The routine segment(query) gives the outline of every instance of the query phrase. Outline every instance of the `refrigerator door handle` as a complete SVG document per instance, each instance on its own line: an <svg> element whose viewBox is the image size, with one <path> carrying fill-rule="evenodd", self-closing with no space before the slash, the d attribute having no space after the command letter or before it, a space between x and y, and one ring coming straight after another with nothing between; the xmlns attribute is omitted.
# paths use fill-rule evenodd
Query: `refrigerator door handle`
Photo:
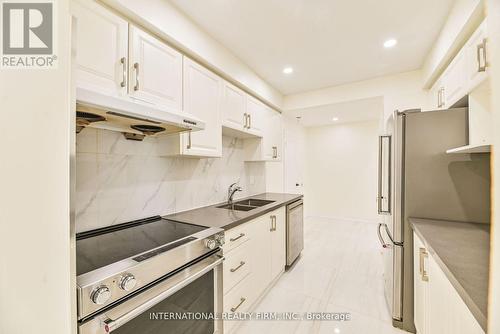
<svg viewBox="0 0 500 334"><path fill-rule="evenodd" d="M377 230L378 237L383 248L388 248L391 246L385 242L383 238L381 233L381 229L382 225L387 225L379 222Z"/></svg>
<svg viewBox="0 0 500 334"><path fill-rule="evenodd" d="M386 215L391 214L391 161L392 157L391 156L392 136L388 135L379 136L379 146L378 169L378 193L377 197L378 205L378 214L382 215Z"/></svg>
<svg viewBox="0 0 500 334"><path fill-rule="evenodd" d="M385 229L386 233L389 238L391 243L396 246L403 246L403 242L394 241L394 240L387 225L388 224L383 223L379 223L379 236L380 234L380 227L383 225ZM383 240L382 238L381 240ZM381 239L381 236L380 237Z"/></svg>

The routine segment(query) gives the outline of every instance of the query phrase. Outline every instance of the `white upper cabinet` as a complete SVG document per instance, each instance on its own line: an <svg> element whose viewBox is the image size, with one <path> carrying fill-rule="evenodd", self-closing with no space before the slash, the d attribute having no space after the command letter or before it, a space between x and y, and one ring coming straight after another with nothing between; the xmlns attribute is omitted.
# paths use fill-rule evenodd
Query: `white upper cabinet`
<svg viewBox="0 0 500 334"><path fill-rule="evenodd" d="M246 160L249 161L280 161L282 156L283 136L283 123L281 114L259 102L260 103L260 107L258 115L262 125L262 138L253 138L245 140Z"/></svg>
<svg viewBox="0 0 500 334"><path fill-rule="evenodd" d="M247 131L259 137L263 135L263 128L265 125L266 119L266 115L265 115L267 108L263 103L256 99L248 95L246 97L246 110L248 121L246 128Z"/></svg>
<svg viewBox="0 0 500 334"><path fill-rule="evenodd" d="M443 103L446 108L452 107L459 100L467 95L468 91L468 85L466 75L466 68L467 64L466 60L466 54L463 49L454 59L443 74L442 79L444 90L444 99Z"/></svg>
<svg viewBox="0 0 500 334"><path fill-rule="evenodd" d="M184 155L189 155L209 157L222 157L222 135L221 112L222 88L223 83L222 79L210 71L188 58L184 58L184 111L206 121L205 130L186 134L182 134L182 146Z"/></svg>
<svg viewBox="0 0 500 334"><path fill-rule="evenodd" d="M485 20L479 27L471 37L465 46L465 50L467 61L466 75L469 83L469 89L472 90L487 78L489 70L488 48L487 33L487 21Z"/></svg>
<svg viewBox="0 0 500 334"><path fill-rule="evenodd" d="M248 124L248 115L246 111L246 93L241 90L228 82L224 81L223 88L223 124L225 127L239 131L246 131Z"/></svg>
<svg viewBox="0 0 500 334"><path fill-rule="evenodd" d="M115 96L126 95L128 76L127 72L128 50L128 23L116 14L92 1L72 1L72 14L75 18L77 23L76 30L76 80L77 86Z"/></svg>
<svg viewBox="0 0 500 334"><path fill-rule="evenodd" d="M487 21L485 20L477 29L451 62L429 92L429 109L445 109L453 107L468 95L488 77L489 68L487 32Z"/></svg>
<svg viewBox="0 0 500 334"><path fill-rule="evenodd" d="M182 110L182 54L167 45L149 34L131 25L130 27L129 40L130 55L129 68L130 75L129 90L130 95L139 100L161 106L178 110Z"/></svg>

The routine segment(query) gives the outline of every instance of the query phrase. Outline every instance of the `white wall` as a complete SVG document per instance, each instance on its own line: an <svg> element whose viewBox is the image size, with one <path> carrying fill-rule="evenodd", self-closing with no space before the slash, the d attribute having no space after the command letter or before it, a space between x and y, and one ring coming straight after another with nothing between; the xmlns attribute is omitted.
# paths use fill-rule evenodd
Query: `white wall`
<svg viewBox="0 0 500 334"><path fill-rule="evenodd" d="M442 29L439 36L427 56L422 67L423 75L423 83L425 88L430 88L436 79L448 65L466 41L480 24L484 18L484 0L456 0Z"/></svg>
<svg viewBox="0 0 500 334"><path fill-rule="evenodd" d="M379 121L368 121L330 126L307 128L306 135L306 173L305 196L307 200L307 215L343 219L350 219L368 221L377 221L376 199L377 193L377 165L378 151L377 142L379 127Z"/></svg>
<svg viewBox="0 0 500 334"><path fill-rule="evenodd" d="M0 124L1 141L0 186L0 334L38 334L42 333L61 334L74 333L76 322L72 322L72 312L75 308L74 264L70 239L70 149L72 134L71 126L73 117L70 106L70 21L68 0L54 1L59 28L57 32L57 43L58 68L47 70L0 70L0 115L3 120Z"/></svg>
<svg viewBox="0 0 500 334"><path fill-rule="evenodd" d="M296 118L284 115L283 119L284 127L283 155L284 167L284 191L288 193L293 193L304 194L304 188L306 164L306 130Z"/></svg>
<svg viewBox="0 0 500 334"><path fill-rule="evenodd" d="M78 232L157 215L163 215L227 201L227 189L230 184L239 181L244 191L236 194L235 198L266 192L266 171L263 163L245 163L244 141L236 138L223 137L223 158L209 158L203 159L161 156L162 146L157 138L146 138L141 142L126 140L121 133L87 128L77 135L76 184L76 228Z"/></svg>
<svg viewBox="0 0 500 334"><path fill-rule="evenodd" d="M384 127L380 127L382 132L395 109L401 110L424 107L427 99L426 91L422 89L422 71L413 71L395 75L382 77L354 83L343 85L330 87L318 90L286 96L284 100L284 109L285 111L319 106L376 97L383 97L384 101L384 117L383 121Z"/></svg>
<svg viewBox="0 0 500 334"><path fill-rule="evenodd" d="M492 82L493 112L493 128L498 130L493 132L494 140L494 144L492 157L493 179L493 200L492 207L493 215L492 219L490 265L490 283L488 319L488 333L495 334L500 334L500 230L500 176L500 141L500 107L500 43L490 43L491 61L492 65L491 72ZM500 0L488 0L488 12L489 20L488 24L489 38L492 42L500 40Z"/></svg>
<svg viewBox="0 0 500 334"><path fill-rule="evenodd" d="M128 0L104 0L102 1L160 36L191 57L215 71L239 86L248 90L275 108L280 109L282 105L282 94L262 79L250 68L221 44L210 36L167 0L150 0L146 1Z"/></svg>

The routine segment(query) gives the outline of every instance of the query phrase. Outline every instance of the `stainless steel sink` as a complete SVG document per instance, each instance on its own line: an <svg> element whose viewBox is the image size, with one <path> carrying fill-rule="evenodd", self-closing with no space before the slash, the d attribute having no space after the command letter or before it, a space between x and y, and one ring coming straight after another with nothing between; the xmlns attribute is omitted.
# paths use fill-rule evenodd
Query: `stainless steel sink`
<svg viewBox="0 0 500 334"><path fill-rule="evenodd" d="M274 202L274 201L269 200L253 199L248 199L240 201L231 204L227 204L216 207L226 209L240 211L249 211L254 209Z"/></svg>
<svg viewBox="0 0 500 334"><path fill-rule="evenodd" d="M234 203L237 205L244 205L249 206L260 207L274 202L276 201L257 199L247 199L240 201Z"/></svg>

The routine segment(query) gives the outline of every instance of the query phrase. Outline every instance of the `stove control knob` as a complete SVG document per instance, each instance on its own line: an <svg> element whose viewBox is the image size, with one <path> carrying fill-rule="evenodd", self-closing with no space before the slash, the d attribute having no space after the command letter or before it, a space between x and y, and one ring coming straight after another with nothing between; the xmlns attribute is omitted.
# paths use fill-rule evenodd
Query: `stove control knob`
<svg viewBox="0 0 500 334"><path fill-rule="evenodd" d="M217 242L213 239L206 239L205 243L206 247L212 250L216 248L217 246Z"/></svg>
<svg viewBox="0 0 500 334"><path fill-rule="evenodd" d="M135 277L131 274L124 274L120 279L118 284L121 289L128 292L132 290L133 290L137 283L137 281Z"/></svg>
<svg viewBox="0 0 500 334"><path fill-rule="evenodd" d="M220 233L215 235L215 238L219 246L223 246L225 243L225 237L223 233Z"/></svg>
<svg viewBox="0 0 500 334"><path fill-rule="evenodd" d="M96 287L91 293L90 297L93 303L97 304L98 305L102 305L106 303L111 297L111 293L110 289L106 286L102 286Z"/></svg>

